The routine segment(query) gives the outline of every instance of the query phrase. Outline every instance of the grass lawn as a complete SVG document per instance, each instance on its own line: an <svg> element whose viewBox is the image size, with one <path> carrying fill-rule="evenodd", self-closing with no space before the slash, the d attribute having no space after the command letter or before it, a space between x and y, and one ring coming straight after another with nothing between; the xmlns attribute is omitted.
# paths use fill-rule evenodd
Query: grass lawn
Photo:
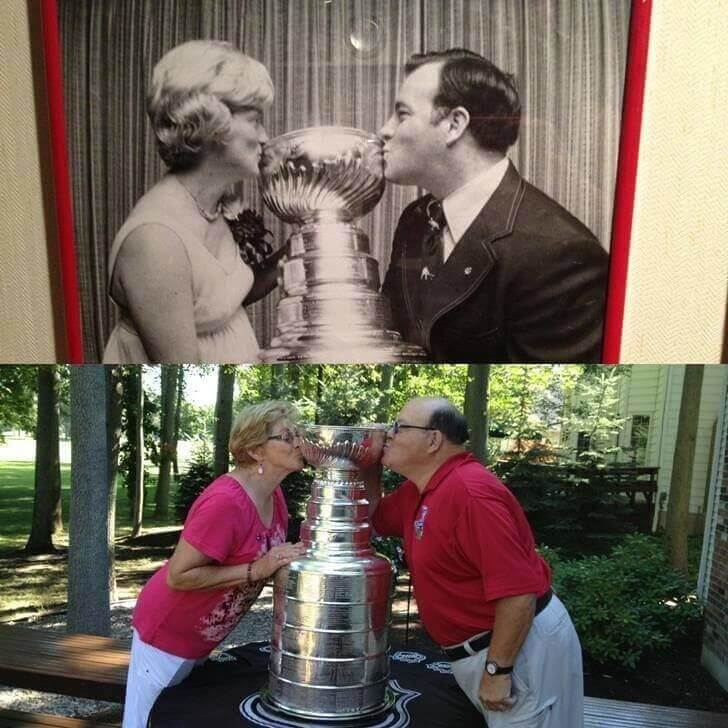
<svg viewBox="0 0 728 728"><path fill-rule="evenodd" d="M62 607L66 602L66 550L68 546L67 528L69 508L70 465L62 465L62 500L64 532L54 537L54 545L60 549L59 554L27 557L22 552L29 534L32 516L34 484L34 462L0 462L0 621L28 616L34 613ZM116 560L117 597L121 599L134 597L149 575L166 556L166 551L135 549L116 544ZM156 471L148 479L146 491L147 499L143 523L145 532L158 528L179 525L172 511L167 519L153 518L154 504L151 500L156 487ZM124 488L119 484L116 499L116 540L122 539L131 532L131 507Z"/></svg>

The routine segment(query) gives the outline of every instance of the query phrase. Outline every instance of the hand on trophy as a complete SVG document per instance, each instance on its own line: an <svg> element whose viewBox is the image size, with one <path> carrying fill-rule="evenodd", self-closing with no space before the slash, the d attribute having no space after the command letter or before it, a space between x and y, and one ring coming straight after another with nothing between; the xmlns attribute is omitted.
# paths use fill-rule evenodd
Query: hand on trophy
<svg viewBox="0 0 728 728"><path fill-rule="evenodd" d="M302 556L306 553L306 546L301 542L294 543L287 542L280 545L274 546L263 556L254 562L252 568L253 576L255 581L266 580L270 578L278 569L289 564Z"/></svg>

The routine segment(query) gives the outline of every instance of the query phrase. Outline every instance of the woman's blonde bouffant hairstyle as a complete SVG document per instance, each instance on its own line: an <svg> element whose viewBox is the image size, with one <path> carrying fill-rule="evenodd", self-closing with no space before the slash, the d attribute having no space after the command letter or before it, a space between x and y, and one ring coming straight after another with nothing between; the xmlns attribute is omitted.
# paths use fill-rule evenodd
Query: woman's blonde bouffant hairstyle
<svg viewBox="0 0 728 728"><path fill-rule="evenodd" d="M266 68L258 61L240 52L231 44L223 41L195 40L177 46L164 55L155 67L147 100L147 110L156 139L159 154L170 171L180 171L196 167L206 151L215 145L224 145L228 137L233 112L246 108L266 109L271 105L274 94L273 84Z"/></svg>
<svg viewBox="0 0 728 728"><path fill-rule="evenodd" d="M298 414L295 408L288 403L276 400L269 400L245 407L236 417L232 427L229 442L229 450L237 464L243 466L255 464L255 460L251 457L248 451L264 444L271 433L272 424L284 419L294 425L298 419Z"/></svg>

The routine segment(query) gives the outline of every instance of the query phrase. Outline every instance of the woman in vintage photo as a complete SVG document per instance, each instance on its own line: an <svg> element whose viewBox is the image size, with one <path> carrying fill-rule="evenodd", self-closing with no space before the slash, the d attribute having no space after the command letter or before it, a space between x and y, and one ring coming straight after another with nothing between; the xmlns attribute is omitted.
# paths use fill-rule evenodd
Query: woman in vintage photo
<svg viewBox="0 0 728 728"><path fill-rule="evenodd" d="M237 363L257 361L258 345L244 307L270 292L275 285L277 264L285 248L270 256L254 271L243 259L223 213L223 204L234 183L257 176L268 138L261 117L273 101L274 87L265 66L222 41L189 41L167 52L154 68L147 109L162 160L169 172L140 199L114 239L109 262L110 295L119 310L119 320L107 343L103 360L108 363L183 362L226 362Z"/></svg>
<svg viewBox="0 0 728 728"><path fill-rule="evenodd" d="M123 718L123 728L145 728L154 701L165 687L179 683L231 632L259 595L266 581L280 568L289 564L304 553L304 545L287 543L288 512L280 483L289 474L302 468L304 463L296 427L297 414L291 405L278 401L266 401L241 410L232 428L228 447L236 463L234 469L213 481L193 502L173 555L149 580L139 595L133 615L133 637Z"/></svg>

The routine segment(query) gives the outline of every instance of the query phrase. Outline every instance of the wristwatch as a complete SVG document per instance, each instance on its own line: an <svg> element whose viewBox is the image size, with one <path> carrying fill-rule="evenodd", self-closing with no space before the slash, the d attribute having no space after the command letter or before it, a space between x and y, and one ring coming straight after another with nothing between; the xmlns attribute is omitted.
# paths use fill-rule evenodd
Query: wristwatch
<svg viewBox="0 0 728 728"><path fill-rule="evenodd" d="M491 660L487 660L485 664L485 671L491 676L503 674L510 674L513 670L513 666L502 667L495 661Z"/></svg>

